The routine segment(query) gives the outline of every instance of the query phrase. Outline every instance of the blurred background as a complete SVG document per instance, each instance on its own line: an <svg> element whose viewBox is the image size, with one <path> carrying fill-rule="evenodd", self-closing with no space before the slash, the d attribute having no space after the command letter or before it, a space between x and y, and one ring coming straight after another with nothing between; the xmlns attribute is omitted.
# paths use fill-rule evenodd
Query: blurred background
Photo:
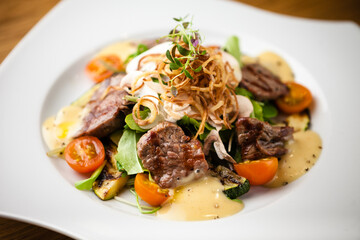
<svg viewBox="0 0 360 240"><path fill-rule="evenodd" d="M238 2L253 6L254 7L281 14L305 18L327 20L335 21L344 20L356 22L360 27L360 0L235 0ZM16 45L35 24L53 7L60 1L58 0L0 0L0 64ZM21 222L0 217L0 239L70 239L70 238L43 228Z"/></svg>

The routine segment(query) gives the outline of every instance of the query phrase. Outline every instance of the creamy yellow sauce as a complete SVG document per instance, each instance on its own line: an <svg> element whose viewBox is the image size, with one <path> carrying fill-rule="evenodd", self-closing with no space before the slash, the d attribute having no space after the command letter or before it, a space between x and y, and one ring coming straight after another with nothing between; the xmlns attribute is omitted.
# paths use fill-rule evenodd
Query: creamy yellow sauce
<svg viewBox="0 0 360 240"><path fill-rule="evenodd" d="M316 133L312 131L308 130L309 131L303 131L297 132L293 134L294 138L295 139L286 144L288 145L285 147L289 150L287 154L281 157L278 168L277 172L274 178L270 183L266 184L267 187L278 187L286 185L291 182L297 179L309 171L316 162L320 155L322 150L322 142L320 136Z"/></svg>
<svg viewBox="0 0 360 240"><path fill-rule="evenodd" d="M51 150L66 146L71 140L71 136L77 132L81 128L82 118L84 113L83 108L75 105L71 105L62 108L57 115L47 118L44 122L42 126L42 132L45 142L49 148Z"/></svg>
<svg viewBox="0 0 360 240"><path fill-rule="evenodd" d="M195 181L174 190L173 198L160 209L156 214L159 217L165 219L189 221L206 220L221 218L235 214L244 208L244 204L228 199L223 192L224 188L218 178L207 176L199 180ZM269 187L279 187L287 184L297 179L307 172L316 162L321 152L322 144L319 135L312 131L301 131L294 133L294 140L286 144L289 151L285 156L281 157L276 175L272 181L265 186ZM83 98L75 104L62 108L56 116L50 117L44 121L42 128L43 137L50 150L66 146L72 140L71 135L81 128L81 119L84 113L83 108L93 93L92 91L86 98ZM260 63L280 78L283 82L294 81L294 77L291 69L284 59L272 52L264 52L255 58L244 56L242 59L245 64L256 63ZM95 56L114 54L118 56L123 62L131 54L136 52L137 43L129 41L112 44L99 51Z"/></svg>
<svg viewBox="0 0 360 240"><path fill-rule="evenodd" d="M84 108L89 101L94 92L97 90L100 85L96 85L82 96L71 104L70 106L66 106L61 109L56 116L48 117L44 122L42 126L42 132L45 142L50 150L51 150L66 146L72 139L72 135L76 133L81 128L82 124L82 119L88 110L89 109ZM107 46L99 51L94 57L96 57L110 54L114 54L118 56L124 62L130 54L136 52L138 43L134 41L121 41Z"/></svg>
<svg viewBox="0 0 360 240"><path fill-rule="evenodd" d="M175 220L191 221L216 219L232 215L242 210L244 206L242 203L233 201L227 198L223 192L224 187L216 177L207 176L199 180L191 183L175 190L174 195L172 200L166 204L157 212L157 216L161 218Z"/></svg>

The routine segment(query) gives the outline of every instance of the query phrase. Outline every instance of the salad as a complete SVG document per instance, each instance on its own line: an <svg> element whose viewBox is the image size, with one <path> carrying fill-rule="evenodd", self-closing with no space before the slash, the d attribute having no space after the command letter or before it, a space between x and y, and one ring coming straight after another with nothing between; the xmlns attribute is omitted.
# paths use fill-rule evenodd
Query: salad
<svg viewBox="0 0 360 240"><path fill-rule="evenodd" d="M310 90L295 81L291 68L283 58L272 52L265 52L257 56L247 56L241 53L239 39L235 36L229 37L223 46L205 44L199 30L195 30L192 22L184 18L173 18L177 25L166 35L156 40L123 41L106 47L90 60L85 67L86 73L96 84L71 104L62 108L56 116L49 117L43 124L43 137L49 148L48 156L63 158L74 171L84 174L84 180L74 183L78 190L91 190L102 200L113 200L138 207L141 213L151 214L168 219L183 220L201 220L221 218L237 213L245 206L240 197L254 187L281 187L299 178L313 166L321 153L322 145L320 136L311 130L310 111L313 100ZM126 191L135 195L133 201L123 198Z"/></svg>

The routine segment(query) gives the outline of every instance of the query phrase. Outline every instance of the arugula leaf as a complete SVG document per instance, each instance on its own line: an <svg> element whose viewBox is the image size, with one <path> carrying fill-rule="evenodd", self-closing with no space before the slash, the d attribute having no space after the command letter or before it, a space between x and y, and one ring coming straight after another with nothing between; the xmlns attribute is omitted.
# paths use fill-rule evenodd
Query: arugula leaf
<svg viewBox="0 0 360 240"><path fill-rule="evenodd" d="M262 121L267 120L270 118L276 117L278 113L277 109L272 103L267 101L263 102L258 101L254 100L254 95L249 91L244 88L237 87L235 90L235 94L237 95L241 95L246 97L249 98L253 106L254 110L250 117L256 118Z"/></svg>
<svg viewBox="0 0 360 240"><path fill-rule="evenodd" d="M235 94L237 95L241 95L252 99L253 98L253 94L249 91L244 88L236 87L235 90Z"/></svg>
<svg viewBox="0 0 360 240"><path fill-rule="evenodd" d="M200 122L197 120L193 118L191 118L185 115L183 118L178 121L178 123L185 125L192 125L196 127L198 129L200 125ZM209 130L210 131L214 129L216 129L207 123L205 125L205 129Z"/></svg>
<svg viewBox="0 0 360 240"><path fill-rule="evenodd" d="M131 60L142 53L148 50L148 47L147 46L143 44L139 44L137 48L137 51L134 53L128 56L124 63L126 64Z"/></svg>
<svg viewBox="0 0 360 240"><path fill-rule="evenodd" d="M256 118L261 121L264 121L263 114L263 110L262 106L265 105L261 102L260 102L253 100L250 99L251 102L253 106L253 117Z"/></svg>
<svg viewBox="0 0 360 240"><path fill-rule="evenodd" d="M121 138L118 145L118 152L115 156L115 158L128 174L129 175L140 173L144 171L141 163L139 159L137 154L137 150L136 146L139 136L135 131L131 130L125 129Z"/></svg>
<svg viewBox="0 0 360 240"><path fill-rule="evenodd" d="M138 133L141 132L145 132L149 130L145 129L144 129L139 126L134 120L132 115L130 112L125 118L125 122L128 127L132 130L134 130ZM148 108L140 112L140 116L143 120L144 119L147 117L150 110Z"/></svg>
<svg viewBox="0 0 360 240"><path fill-rule="evenodd" d="M253 97L254 97L252 93L244 88L237 87L235 90L235 94L237 95L241 95L247 97L251 102L253 106L253 111L249 117L256 118L259 120L264 121L263 114L263 110L262 105L263 107L264 103L254 100Z"/></svg>
<svg viewBox="0 0 360 240"><path fill-rule="evenodd" d="M265 102L264 106L263 107L263 117L266 119L272 118L277 116L278 114L277 108L272 104L268 102Z"/></svg>
<svg viewBox="0 0 360 240"><path fill-rule="evenodd" d="M93 183L98 177L106 164L106 161L104 161L101 166L96 169L92 174L90 178L79 181L75 183L75 187L80 190L90 190L92 187Z"/></svg>
<svg viewBox="0 0 360 240"><path fill-rule="evenodd" d="M239 38L236 36L230 36L226 42L223 48L223 50L227 52L233 56L238 62L241 68L243 65L241 61L241 53L239 43Z"/></svg>

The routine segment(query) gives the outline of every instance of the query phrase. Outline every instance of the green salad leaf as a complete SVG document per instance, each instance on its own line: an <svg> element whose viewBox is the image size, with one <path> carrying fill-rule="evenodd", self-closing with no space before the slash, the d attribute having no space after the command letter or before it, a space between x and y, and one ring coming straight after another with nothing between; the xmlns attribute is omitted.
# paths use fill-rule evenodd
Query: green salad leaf
<svg viewBox="0 0 360 240"><path fill-rule="evenodd" d="M124 131L118 145L118 152L115 156L115 158L119 163L121 167L125 169L126 172L130 175L140 173L144 171L143 167L138 157L137 153L137 149L136 145L140 135L136 133L136 131L129 129L124 129Z"/></svg>
<svg viewBox="0 0 360 240"><path fill-rule="evenodd" d="M177 124L187 129L194 135L196 135L197 130L198 130L201 123L197 120L193 118L191 118L185 115L184 117L177 121ZM207 123L205 125L204 133L199 135L200 140L204 140L210 132L211 130L216 129Z"/></svg>
<svg viewBox="0 0 360 240"><path fill-rule="evenodd" d="M125 122L128 127L132 130L136 131L137 133L141 132L145 132L149 130L145 129L143 129L135 122L133 117L131 113L129 114L125 117ZM140 111L140 114L142 118L146 118L141 115L145 115L141 113L145 111ZM147 112L146 115L147 117Z"/></svg>
<svg viewBox="0 0 360 240"><path fill-rule="evenodd" d="M251 102L253 106L253 111L250 116L251 117L255 118L261 121L264 121L263 114L263 110L262 106L264 105L263 103L255 100L250 99Z"/></svg>
<svg viewBox="0 0 360 240"><path fill-rule="evenodd" d="M238 87L234 90L236 95L241 95L247 97L251 102L253 106L253 111L250 116L251 117L259 119L257 120L265 121L269 121L269 119L277 116L278 114L277 108L270 102L268 101L261 102L254 99L254 95L249 91L244 88Z"/></svg>
<svg viewBox="0 0 360 240"><path fill-rule="evenodd" d="M236 36L230 36L227 40L223 48L223 50L227 52L233 56L238 62L241 68L243 65L241 59L241 54L239 42L239 38Z"/></svg>
<svg viewBox="0 0 360 240"><path fill-rule="evenodd" d="M278 111L276 107L272 104L268 102L265 102L264 106L263 107L263 115L264 119L267 119L275 117L278 115Z"/></svg>
<svg viewBox="0 0 360 240"><path fill-rule="evenodd" d="M106 161L104 161L102 165L95 170L92 174L90 178L79 181L75 183L75 187L80 190L90 190L92 187L93 183L98 177L106 164Z"/></svg>
<svg viewBox="0 0 360 240"><path fill-rule="evenodd" d="M250 98L248 99L253 99L253 94L249 91L244 88L238 87L236 87L235 89L235 93L236 95L240 95Z"/></svg>
<svg viewBox="0 0 360 240"><path fill-rule="evenodd" d="M137 51L134 53L128 56L128 57L125 61L124 63L126 64L131 60L142 53L148 50L148 47L147 46L143 44L139 44L137 48Z"/></svg>

